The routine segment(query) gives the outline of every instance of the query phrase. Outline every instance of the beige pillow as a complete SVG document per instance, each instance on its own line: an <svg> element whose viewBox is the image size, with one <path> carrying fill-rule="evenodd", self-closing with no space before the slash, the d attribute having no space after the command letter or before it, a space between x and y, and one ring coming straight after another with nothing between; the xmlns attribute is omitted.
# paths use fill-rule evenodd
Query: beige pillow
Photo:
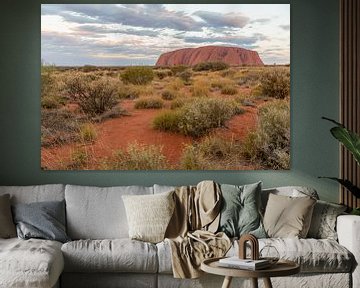
<svg viewBox="0 0 360 288"><path fill-rule="evenodd" d="M152 195L126 195L122 196L126 212L129 229L129 237L132 239L155 243L161 242L164 238L165 233L169 222L172 216L174 210L175 204L173 196L174 191Z"/></svg>
<svg viewBox="0 0 360 288"><path fill-rule="evenodd" d="M269 237L280 238L294 238L292 237L306 238L309 228L314 207L316 200L310 197L292 197L270 194L266 208L263 222L265 230Z"/></svg>
<svg viewBox="0 0 360 288"><path fill-rule="evenodd" d="M13 221L11 210L10 198L11 197L7 194L0 196L0 238L12 238L17 236L16 231L15 225Z"/></svg>

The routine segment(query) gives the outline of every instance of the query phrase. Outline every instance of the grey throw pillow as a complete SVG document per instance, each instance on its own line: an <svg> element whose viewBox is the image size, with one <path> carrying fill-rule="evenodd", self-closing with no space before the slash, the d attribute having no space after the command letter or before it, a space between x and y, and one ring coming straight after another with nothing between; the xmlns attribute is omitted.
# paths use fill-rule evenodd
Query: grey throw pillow
<svg viewBox="0 0 360 288"><path fill-rule="evenodd" d="M11 238L16 237L16 231L12 216L11 211L10 197L8 193L4 195L0 196L0 238Z"/></svg>
<svg viewBox="0 0 360 288"><path fill-rule="evenodd" d="M240 186L224 184L221 185L222 198L222 207L220 217L220 223L218 231L224 232L230 237L240 237L241 235L250 233L259 238L265 238L266 234L262 224L260 213L261 182Z"/></svg>
<svg viewBox="0 0 360 288"><path fill-rule="evenodd" d="M336 220L338 216L342 214L346 211L347 207L343 205L340 205L319 200L318 200L315 205L312 217L310 228L308 234L308 238L323 239L328 239L337 240L336 224Z"/></svg>
<svg viewBox="0 0 360 288"><path fill-rule="evenodd" d="M70 241L70 239L67 235L65 229L65 201L50 201L48 202L36 202L28 204L17 204L13 206L13 214L17 229L18 237L24 239L36 238L64 242Z"/></svg>

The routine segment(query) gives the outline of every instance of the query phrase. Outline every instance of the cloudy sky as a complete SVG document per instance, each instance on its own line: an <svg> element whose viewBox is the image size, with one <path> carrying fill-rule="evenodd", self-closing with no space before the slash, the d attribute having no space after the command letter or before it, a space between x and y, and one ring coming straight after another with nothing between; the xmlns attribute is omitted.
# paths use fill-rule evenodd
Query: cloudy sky
<svg viewBox="0 0 360 288"><path fill-rule="evenodd" d="M166 52L178 49L210 45L235 46L257 51L265 64L290 64L290 4L284 4L177 4L41 4L41 59L47 63L66 66L91 65L154 65L160 54Z"/></svg>

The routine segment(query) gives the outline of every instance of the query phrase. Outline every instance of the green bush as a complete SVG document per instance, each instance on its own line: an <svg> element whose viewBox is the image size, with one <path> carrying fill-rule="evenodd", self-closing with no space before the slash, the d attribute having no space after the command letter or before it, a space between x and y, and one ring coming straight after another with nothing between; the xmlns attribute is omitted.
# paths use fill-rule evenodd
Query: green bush
<svg viewBox="0 0 360 288"><path fill-rule="evenodd" d="M162 152L162 146L150 145L146 146L135 142L136 143L129 144L125 152L121 150L115 153L115 159L110 163L108 163L108 169L125 170L160 170L167 169L168 165L165 157Z"/></svg>
<svg viewBox="0 0 360 288"><path fill-rule="evenodd" d="M127 67L124 72L120 75L121 79L125 84L144 85L148 84L152 81L154 77L154 73L152 68L148 67Z"/></svg>
<svg viewBox="0 0 360 288"><path fill-rule="evenodd" d="M92 81L88 81L88 78L82 76L76 73L73 77L67 80L67 88L69 97L79 105L83 112L89 115L94 116L101 114L108 110L109 110L118 104L118 89L115 81L111 81L107 78L100 78L96 80Z"/></svg>
<svg viewBox="0 0 360 288"><path fill-rule="evenodd" d="M164 102L161 99L157 98L144 98L137 100L134 107L137 109L159 109L163 107L164 106Z"/></svg>
<svg viewBox="0 0 360 288"><path fill-rule="evenodd" d="M180 112L181 114L178 124L179 130L182 134L197 137L203 136L207 133L213 128L221 127L229 119L234 115L234 106L229 101L225 101L221 99L212 98L208 99L197 99L191 102L186 104L182 107Z"/></svg>
<svg viewBox="0 0 360 288"><path fill-rule="evenodd" d="M256 163L260 163L265 167L271 169L289 169L290 165L290 106L288 101L279 100L278 100L264 104L259 111L259 121L256 129L248 134L243 143L243 155L253 162Z"/></svg>
<svg viewBox="0 0 360 288"><path fill-rule="evenodd" d="M229 68L229 65L223 62L202 62L200 63L195 65L193 68L194 71L217 71L224 70Z"/></svg>
<svg viewBox="0 0 360 288"><path fill-rule="evenodd" d="M269 71L263 75L261 79L261 83L262 91L264 96L272 97L278 99L283 99L289 96L290 90L290 75L289 68L276 68Z"/></svg>
<svg viewBox="0 0 360 288"><path fill-rule="evenodd" d="M168 90L166 90L162 92L162 99L167 100L172 100L176 98L176 92L174 91Z"/></svg>
<svg viewBox="0 0 360 288"><path fill-rule="evenodd" d="M236 87L228 85L226 86L224 86L221 90L221 94L229 95L233 95L237 94L238 91Z"/></svg>
<svg viewBox="0 0 360 288"><path fill-rule="evenodd" d="M172 111L166 111L156 116L153 121L153 128L159 130L167 132L177 132L179 131L178 124L180 115L178 112Z"/></svg>
<svg viewBox="0 0 360 288"><path fill-rule="evenodd" d="M120 85L118 89L118 94L120 99L135 99L139 98L140 94L140 91L133 86L129 85Z"/></svg>

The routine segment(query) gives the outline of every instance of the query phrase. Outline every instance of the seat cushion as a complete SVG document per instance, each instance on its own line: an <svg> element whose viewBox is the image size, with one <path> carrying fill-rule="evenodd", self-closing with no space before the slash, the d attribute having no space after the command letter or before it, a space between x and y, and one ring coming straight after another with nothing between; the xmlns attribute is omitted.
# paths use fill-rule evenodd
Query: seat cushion
<svg viewBox="0 0 360 288"><path fill-rule="evenodd" d="M350 272L354 264L354 260L352 255L349 251L334 240L326 239L306 239L288 238L284 239L276 238L269 238L267 239L259 239L260 250L266 245L274 246L280 254L280 258L294 261L300 265L302 273L323 273L332 272L336 273L345 272L343 273ZM159 267L159 273L164 274L172 273L171 256L171 249L166 241L157 244ZM233 256L238 255L238 243L236 240L227 254L227 256Z"/></svg>
<svg viewBox="0 0 360 288"><path fill-rule="evenodd" d="M63 253L65 262L65 272L121 272L144 273L156 273L158 268L157 261L157 255L156 246L150 243L124 238L125 239L85 240L72 241L64 244L61 249Z"/></svg>
<svg viewBox="0 0 360 288"><path fill-rule="evenodd" d="M63 256L61 252L61 243L54 241L36 239L24 240L16 238L12 238L10 239L0 239L0 287L18 287L37 288L54 286L63 270L64 264Z"/></svg>
<svg viewBox="0 0 360 288"><path fill-rule="evenodd" d="M125 209L122 198L123 195L145 195L153 194L153 187L134 186L102 187L66 185L65 192L67 223L67 232L69 237L74 240L81 239L113 239L128 238L129 236Z"/></svg>

